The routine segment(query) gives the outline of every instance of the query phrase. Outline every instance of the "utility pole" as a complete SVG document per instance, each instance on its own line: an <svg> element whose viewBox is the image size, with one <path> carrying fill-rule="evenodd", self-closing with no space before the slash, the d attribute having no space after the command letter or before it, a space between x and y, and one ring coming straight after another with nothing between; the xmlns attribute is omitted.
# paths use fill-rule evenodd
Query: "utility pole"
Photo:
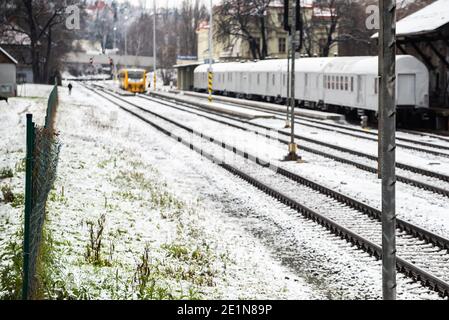
<svg viewBox="0 0 449 320"><path fill-rule="evenodd" d="M290 67L291 41L291 37L289 33L287 36L287 85L287 96L286 103L287 107L286 116L286 123L285 128L290 128L291 126L290 120L289 116L290 116L289 112L290 102L290 94L291 90L290 85L291 85L290 80Z"/></svg>
<svg viewBox="0 0 449 320"><path fill-rule="evenodd" d="M208 43L209 51L209 59L208 80L208 84L209 102L212 102L213 84L213 66L212 68L213 60L213 4L212 0L210 0L210 11L209 32L209 45Z"/></svg>
<svg viewBox="0 0 449 320"><path fill-rule="evenodd" d="M154 74L153 78L154 84L154 90L156 90L157 78L157 57L156 38L156 18L157 14L156 7L156 0L153 0L153 46L153 56L154 62L153 66Z"/></svg>
<svg viewBox="0 0 449 320"><path fill-rule="evenodd" d="M128 20L128 16L125 16L125 53L126 67L128 67L128 61L127 56L128 52L127 43L127 28L128 28L127 24Z"/></svg>
<svg viewBox="0 0 449 320"><path fill-rule="evenodd" d="M295 90L295 72L296 52L298 48L297 22L298 18L298 10L297 3L300 7L300 1L290 0L292 10L291 29L292 44L291 51L291 76L290 91L291 131L291 141L290 141L288 153L284 160L289 161L297 161L302 158L297 154L297 146L295 142L295 107L296 103Z"/></svg>
<svg viewBox="0 0 449 320"><path fill-rule="evenodd" d="M380 0L380 11L379 56L380 84L379 105L380 111L381 146L382 200L382 262L383 296L384 300L396 300L396 240L395 236L396 228L395 190L396 180L395 166L396 162L396 144L395 140L396 130L396 32L396 0Z"/></svg>
<svg viewBox="0 0 449 320"><path fill-rule="evenodd" d="M116 22L114 22L113 32L114 31L113 37L114 35L113 44L113 49L115 50L117 48L116 41L116 30L117 32Z"/></svg>

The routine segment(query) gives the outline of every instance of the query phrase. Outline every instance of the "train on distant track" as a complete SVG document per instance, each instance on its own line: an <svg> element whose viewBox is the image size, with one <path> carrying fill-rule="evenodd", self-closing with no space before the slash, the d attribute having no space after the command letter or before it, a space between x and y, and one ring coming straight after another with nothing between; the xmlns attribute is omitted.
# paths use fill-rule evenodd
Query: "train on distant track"
<svg viewBox="0 0 449 320"><path fill-rule="evenodd" d="M146 92L147 81L146 70L142 69L130 69L124 68L126 69L121 69L118 73L118 77L120 88L127 91L135 93L142 93Z"/></svg>
<svg viewBox="0 0 449 320"><path fill-rule="evenodd" d="M373 56L357 57L301 58L296 60L296 72L295 99L309 108L347 113L355 112L359 115L366 115L373 119L377 118L379 85L378 72L378 57ZM286 103L288 76L287 78L288 60L278 59L250 62L217 63L213 65L213 90L215 94L278 103ZM413 56L407 55L398 55L396 61L396 98L398 118L405 120L413 115L423 117L429 109L429 73L425 65ZM207 91L208 85L208 64L197 66L194 72L194 90L201 92Z"/></svg>

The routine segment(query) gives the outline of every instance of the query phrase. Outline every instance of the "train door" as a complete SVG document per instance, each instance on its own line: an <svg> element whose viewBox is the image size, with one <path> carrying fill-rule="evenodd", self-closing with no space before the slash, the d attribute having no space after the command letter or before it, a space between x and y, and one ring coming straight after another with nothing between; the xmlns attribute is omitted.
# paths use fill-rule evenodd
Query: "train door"
<svg viewBox="0 0 449 320"><path fill-rule="evenodd" d="M361 106L364 107L365 103L365 80L363 76L361 75L357 75L357 106Z"/></svg>
<svg viewBox="0 0 449 320"><path fill-rule="evenodd" d="M240 81L239 92L241 92L243 94L247 94L248 92L248 74L245 72L241 72L240 75L241 80Z"/></svg>
<svg viewBox="0 0 449 320"><path fill-rule="evenodd" d="M265 95L266 97L270 95L270 73L267 72L266 74L265 81Z"/></svg>
<svg viewBox="0 0 449 320"><path fill-rule="evenodd" d="M400 105L415 106L416 104L415 88L416 78L416 74L398 74L397 104Z"/></svg>

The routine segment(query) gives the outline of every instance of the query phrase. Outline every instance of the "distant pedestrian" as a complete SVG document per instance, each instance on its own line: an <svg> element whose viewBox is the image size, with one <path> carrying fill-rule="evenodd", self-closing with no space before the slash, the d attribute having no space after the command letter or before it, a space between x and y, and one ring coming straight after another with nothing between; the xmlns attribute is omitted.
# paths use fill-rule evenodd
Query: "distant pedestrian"
<svg viewBox="0 0 449 320"><path fill-rule="evenodd" d="M72 89L73 87L71 83L69 83L68 87L69 91L69 95L71 95Z"/></svg>

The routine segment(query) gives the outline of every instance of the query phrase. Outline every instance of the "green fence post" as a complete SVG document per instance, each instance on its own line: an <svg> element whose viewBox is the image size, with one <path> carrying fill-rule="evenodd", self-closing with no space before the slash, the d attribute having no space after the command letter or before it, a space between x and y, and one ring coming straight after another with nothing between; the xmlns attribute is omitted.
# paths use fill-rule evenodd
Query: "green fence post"
<svg viewBox="0 0 449 320"><path fill-rule="evenodd" d="M29 287L29 277L30 279L29 270L30 244L30 221L32 206L32 180L33 164L34 142L35 129L34 124L32 121L32 114L27 114L26 117L27 121L26 138L27 141L26 156L25 201L24 233L23 254L23 272L22 295L22 299L26 301L29 297L28 295Z"/></svg>

